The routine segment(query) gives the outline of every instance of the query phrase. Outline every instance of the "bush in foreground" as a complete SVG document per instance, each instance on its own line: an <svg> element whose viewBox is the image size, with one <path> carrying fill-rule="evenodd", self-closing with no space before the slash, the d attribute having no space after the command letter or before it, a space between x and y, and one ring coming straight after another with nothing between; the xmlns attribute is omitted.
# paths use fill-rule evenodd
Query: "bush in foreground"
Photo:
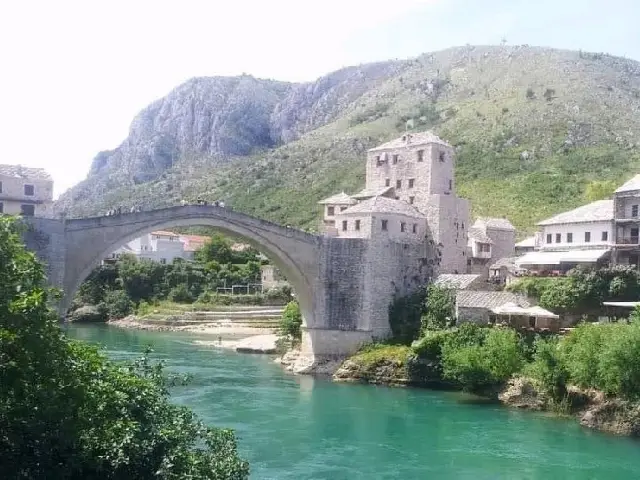
<svg viewBox="0 0 640 480"><path fill-rule="evenodd" d="M189 409L169 403L167 382L160 366L153 366L144 358L135 364L127 365L110 362L94 348L65 338L47 304L48 298L44 285L44 271L33 255L25 251L13 221L7 218L0 218L0 320L0 459L0 479L61 479L151 479L205 479L238 480L248 478L248 465L238 457L234 435L231 431L206 427L200 422Z"/></svg>

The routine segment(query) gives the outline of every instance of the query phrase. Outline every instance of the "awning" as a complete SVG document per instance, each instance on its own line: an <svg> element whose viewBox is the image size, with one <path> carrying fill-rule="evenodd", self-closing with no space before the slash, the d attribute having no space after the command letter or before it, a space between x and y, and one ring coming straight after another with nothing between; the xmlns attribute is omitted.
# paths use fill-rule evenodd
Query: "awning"
<svg viewBox="0 0 640 480"><path fill-rule="evenodd" d="M493 309L492 310L493 313L501 315L527 315L527 309L519 306L512 302L508 302L504 304Z"/></svg>
<svg viewBox="0 0 640 480"><path fill-rule="evenodd" d="M633 308L637 307L640 303L639 301L605 301L602 305L609 306L628 308Z"/></svg>
<svg viewBox="0 0 640 480"><path fill-rule="evenodd" d="M597 261L610 251L608 249L593 249L589 250L576 250L557 252L545 252L541 251L529 252L519 258L515 262L516 266L533 265L558 265L562 263L593 263Z"/></svg>
<svg viewBox="0 0 640 480"><path fill-rule="evenodd" d="M559 318L559 316L558 315L543 308L538 306L534 306L527 309L527 311L529 316L537 317L552 318Z"/></svg>

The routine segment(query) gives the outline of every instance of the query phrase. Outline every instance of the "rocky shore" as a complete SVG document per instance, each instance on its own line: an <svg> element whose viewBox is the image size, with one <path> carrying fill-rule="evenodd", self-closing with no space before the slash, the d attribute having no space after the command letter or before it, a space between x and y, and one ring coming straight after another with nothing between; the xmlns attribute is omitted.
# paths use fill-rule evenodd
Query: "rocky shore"
<svg viewBox="0 0 640 480"><path fill-rule="evenodd" d="M567 406L565 411L557 405L530 379L522 377L514 377L501 389L491 392L484 392L487 399L497 401L508 407L543 412L547 412L574 417L584 427L616 435L625 436L640 437L640 404L607 397L601 392L594 390L583 390L570 386L568 393L572 407ZM413 364L397 358L365 358L361 353L341 361L337 359L321 362L305 359L298 350L293 350L276 360L288 371L301 374L330 375L335 382L353 382L404 387L411 386L426 388L456 388L440 379L437 365L420 362Z"/></svg>

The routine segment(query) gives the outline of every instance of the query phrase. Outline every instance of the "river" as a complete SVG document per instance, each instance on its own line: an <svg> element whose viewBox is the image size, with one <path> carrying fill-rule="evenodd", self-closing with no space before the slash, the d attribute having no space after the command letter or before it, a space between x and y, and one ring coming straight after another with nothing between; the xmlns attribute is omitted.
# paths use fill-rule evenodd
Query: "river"
<svg viewBox="0 0 640 480"><path fill-rule="evenodd" d="M133 331L104 326L68 326L70 337L104 345L109 356L115 359L130 359L138 356L147 344L154 347L154 358L164 360L171 371L190 373L194 380L187 386L174 389L173 401L192 407L208 424L233 428L237 434L240 452L250 463L252 479L338 480L373 479L528 479L587 479L626 480L640 477L640 443L629 439L612 437L582 428L575 421L473 402L462 394L422 390L333 383L327 380L287 374L268 357L247 355L193 344L194 339L213 339L192 334Z"/></svg>

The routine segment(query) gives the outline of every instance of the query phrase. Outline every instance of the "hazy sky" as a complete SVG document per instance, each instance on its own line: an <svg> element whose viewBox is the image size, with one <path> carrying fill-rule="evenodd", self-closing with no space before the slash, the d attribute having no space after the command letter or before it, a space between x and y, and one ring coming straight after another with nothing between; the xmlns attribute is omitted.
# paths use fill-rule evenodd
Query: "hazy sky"
<svg viewBox="0 0 640 480"><path fill-rule="evenodd" d="M175 0L44 1L8 0L0 1L0 116L1 162L46 167L54 176L57 195L85 177L94 155L101 150L115 148L126 136L130 122L138 111L192 76L249 74L283 80L307 81L341 67L370 61L414 56L424 52L465 44L498 44L504 37L508 44L529 44L603 52L640 59L640 0L380 0L326 0L314 2L301 0Z"/></svg>

